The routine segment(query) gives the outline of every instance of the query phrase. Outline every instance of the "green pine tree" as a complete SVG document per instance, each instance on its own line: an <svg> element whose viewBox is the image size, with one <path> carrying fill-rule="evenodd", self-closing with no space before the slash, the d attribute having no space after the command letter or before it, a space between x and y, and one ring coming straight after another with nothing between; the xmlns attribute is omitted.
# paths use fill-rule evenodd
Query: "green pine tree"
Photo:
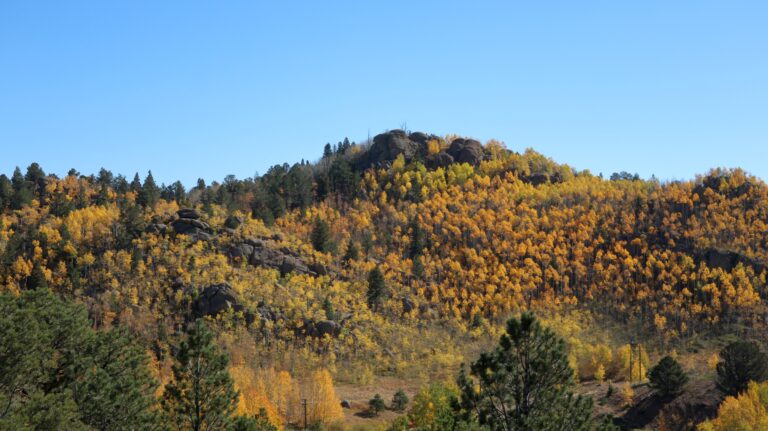
<svg viewBox="0 0 768 431"><path fill-rule="evenodd" d="M326 221L318 217L315 221L310 239L315 250L325 253L330 251L332 247L330 229Z"/></svg>
<svg viewBox="0 0 768 431"><path fill-rule="evenodd" d="M0 370L0 429L105 430L157 430L159 423L155 411L156 401L154 395L156 384L149 371L147 357L143 349L122 331L99 332L92 330L85 307L64 302L46 289L28 290L18 297L0 295Z"/></svg>
<svg viewBox="0 0 768 431"><path fill-rule="evenodd" d="M342 260L347 264L350 262L359 258L359 248L355 242L350 241L348 245Z"/></svg>
<svg viewBox="0 0 768 431"><path fill-rule="evenodd" d="M156 184L153 178L151 170L149 171L139 194L138 201L141 205L147 208L153 208L156 204L160 197L160 190Z"/></svg>
<svg viewBox="0 0 768 431"><path fill-rule="evenodd" d="M410 240L411 240L408 253L410 258L414 259L418 256L421 256L425 247L427 246L427 240L426 235L421 226L418 220L414 218L409 224L410 226Z"/></svg>
<svg viewBox="0 0 768 431"><path fill-rule="evenodd" d="M367 301L369 308L376 311L382 303L386 293L386 287L383 275L377 266L369 272L368 278Z"/></svg>
<svg viewBox="0 0 768 431"><path fill-rule="evenodd" d="M550 329L542 327L533 314L525 313L519 319L513 318L508 321L506 332L501 338L499 345L495 350L482 354L476 362L471 363L469 376L463 366L458 381L461 392L460 406L466 417L475 417L480 423L488 426L491 431L533 430L544 431L585 431L597 429L606 429L607 425L599 424L593 419L591 398L574 395L572 391L574 384L574 373L569 364L565 342L554 334Z"/></svg>
<svg viewBox="0 0 768 431"><path fill-rule="evenodd" d="M404 411L409 401L407 394L400 388L393 396L391 404L391 408L396 411Z"/></svg>
<svg viewBox="0 0 768 431"><path fill-rule="evenodd" d="M716 365L717 377L716 383L719 389L729 395L735 396L746 390L750 381L762 382L768 379L768 354L762 351L756 342L738 341L727 345L720 353L721 361Z"/></svg>
<svg viewBox="0 0 768 431"><path fill-rule="evenodd" d="M663 396L673 396L679 394L688 380L686 373L678 362L670 356L665 356L654 367L649 370L648 375L651 387Z"/></svg>
<svg viewBox="0 0 768 431"><path fill-rule="evenodd" d="M378 416L379 412L383 411L386 407L383 399L380 394L377 393L369 402L369 410L374 416Z"/></svg>
<svg viewBox="0 0 768 431"><path fill-rule="evenodd" d="M186 340L182 342L174 356L175 362L173 369L173 382L166 385L162 405L171 424L180 430L207 431L227 430L233 423L233 415L238 402L238 393L234 388L232 379L227 371L228 363L227 355L220 351L214 340L214 334L206 325L202 319L198 319L187 331Z"/></svg>

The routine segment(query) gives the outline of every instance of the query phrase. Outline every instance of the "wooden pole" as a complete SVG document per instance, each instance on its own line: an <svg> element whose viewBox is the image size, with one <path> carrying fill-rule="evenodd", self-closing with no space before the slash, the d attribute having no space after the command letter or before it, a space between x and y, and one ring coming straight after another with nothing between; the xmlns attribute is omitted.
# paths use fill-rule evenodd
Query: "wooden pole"
<svg viewBox="0 0 768 431"><path fill-rule="evenodd" d="M632 385L633 381L633 359L634 343L630 343L629 362L629 382L630 386Z"/></svg>
<svg viewBox="0 0 768 431"><path fill-rule="evenodd" d="M308 429L307 410L307 399L302 399L303 410L304 414L304 430L306 430Z"/></svg>

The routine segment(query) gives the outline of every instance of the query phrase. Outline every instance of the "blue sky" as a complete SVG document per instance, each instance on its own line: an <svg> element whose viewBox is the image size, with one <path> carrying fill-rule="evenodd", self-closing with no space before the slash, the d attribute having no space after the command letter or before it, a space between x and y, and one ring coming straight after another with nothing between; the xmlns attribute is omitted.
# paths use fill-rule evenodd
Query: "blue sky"
<svg viewBox="0 0 768 431"><path fill-rule="evenodd" d="M84 173L96 173L101 166L131 176L151 169L157 181L221 180L227 173L246 178L276 163L318 158L325 143L348 138L358 140L405 123L409 129L503 140L514 151L530 147L577 168L607 173L623 170L670 179L690 178L715 166L741 167L765 179L768 174L768 1L577 1L550 2L354 1L347 2L251 1L6 1L0 2L0 171L6 173L37 160L48 172L63 174L72 166Z"/></svg>

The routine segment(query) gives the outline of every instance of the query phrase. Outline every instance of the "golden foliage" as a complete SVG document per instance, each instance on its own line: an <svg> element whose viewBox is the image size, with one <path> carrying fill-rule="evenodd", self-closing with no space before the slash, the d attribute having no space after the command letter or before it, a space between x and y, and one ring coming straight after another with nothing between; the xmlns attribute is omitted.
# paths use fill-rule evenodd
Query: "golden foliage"
<svg viewBox="0 0 768 431"><path fill-rule="evenodd" d="M334 389L331 375L328 370L323 369L312 372L308 382L303 385L302 392L302 398L307 400L308 417L310 422L332 423L343 418L343 412L337 395Z"/></svg>
<svg viewBox="0 0 768 431"><path fill-rule="evenodd" d="M768 429L768 382L760 383L751 382L746 392L736 397L727 397L719 407L717 418L699 425L698 431L760 431Z"/></svg>

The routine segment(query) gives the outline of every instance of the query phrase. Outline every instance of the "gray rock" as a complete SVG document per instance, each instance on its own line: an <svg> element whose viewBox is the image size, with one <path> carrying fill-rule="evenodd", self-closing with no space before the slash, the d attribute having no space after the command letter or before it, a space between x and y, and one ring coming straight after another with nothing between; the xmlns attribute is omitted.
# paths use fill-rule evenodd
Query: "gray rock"
<svg viewBox="0 0 768 431"><path fill-rule="evenodd" d="M410 140L407 134L402 130L391 130L391 131L377 135L373 138L373 143L361 159L358 160L356 164L358 168L363 169L373 166L381 166L387 163L395 160L401 153L407 162L420 154L421 146L418 142Z"/></svg>
<svg viewBox="0 0 768 431"><path fill-rule="evenodd" d="M455 162L454 158L449 154L445 152L440 152L438 153L429 155L425 159L425 166L429 169L445 168L449 166Z"/></svg>
<svg viewBox="0 0 768 431"><path fill-rule="evenodd" d="M165 234L167 231L167 225L166 225L162 223L151 223L146 227L145 232L153 234Z"/></svg>
<svg viewBox="0 0 768 431"><path fill-rule="evenodd" d="M189 208L184 208L177 211L177 214L178 218L187 219L193 219L195 220L200 219L200 215L196 210Z"/></svg>
<svg viewBox="0 0 768 431"><path fill-rule="evenodd" d="M226 283L207 286L195 300L192 305L192 310L195 317L211 316L215 316L228 310L239 311L243 310L243 306L240 303L234 291L230 285Z"/></svg>
<svg viewBox="0 0 768 431"><path fill-rule="evenodd" d="M448 154L452 156L457 163L467 163L471 165L478 165L484 158L484 150L481 143L478 140L458 138L453 141L447 151Z"/></svg>
<svg viewBox="0 0 768 431"><path fill-rule="evenodd" d="M422 158L428 156L428 143L431 141L436 141L442 144L444 142L443 139L436 135L432 134L428 134L421 132L413 132L408 136L410 140L419 144L419 153Z"/></svg>
<svg viewBox="0 0 768 431"><path fill-rule="evenodd" d="M210 233L211 229L208 224L199 220L190 218L180 218L173 221L171 225L176 233L183 234L193 234L199 231L208 232Z"/></svg>
<svg viewBox="0 0 768 431"><path fill-rule="evenodd" d="M322 338L327 335L332 337L336 337L340 334L342 329L340 324L332 320L323 320L315 324L315 333L318 338Z"/></svg>
<svg viewBox="0 0 768 431"><path fill-rule="evenodd" d="M279 268L282 277L291 272L305 273L309 273L309 269L306 264L297 258L292 256L284 256Z"/></svg>
<svg viewBox="0 0 768 431"><path fill-rule="evenodd" d="M340 404L342 408L349 409L351 409L351 403L350 401L345 399L346 400L342 400Z"/></svg>
<svg viewBox="0 0 768 431"><path fill-rule="evenodd" d="M198 230L198 231L193 234L192 237L194 241L210 241L213 237L212 235L206 232Z"/></svg>
<svg viewBox="0 0 768 431"><path fill-rule="evenodd" d="M313 263L309 265L309 269L319 275L322 276L328 275L329 273L328 267L324 265L319 263Z"/></svg>
<svg viewBox="0 0 768 431"><path fill-rule="evenodd" d="M227 254L232 259L237 259L248 262L253 254L254 252L254 248L251 244L243 243L232 246L229 250Z"/></svg>
<svg viewBox="0 0 768 431"><path fill-rule="evenodd" d="M252 246L255 248L263 248L264 244L263 240L259 239L249 238L244 239L244 243Z"/></svg>

